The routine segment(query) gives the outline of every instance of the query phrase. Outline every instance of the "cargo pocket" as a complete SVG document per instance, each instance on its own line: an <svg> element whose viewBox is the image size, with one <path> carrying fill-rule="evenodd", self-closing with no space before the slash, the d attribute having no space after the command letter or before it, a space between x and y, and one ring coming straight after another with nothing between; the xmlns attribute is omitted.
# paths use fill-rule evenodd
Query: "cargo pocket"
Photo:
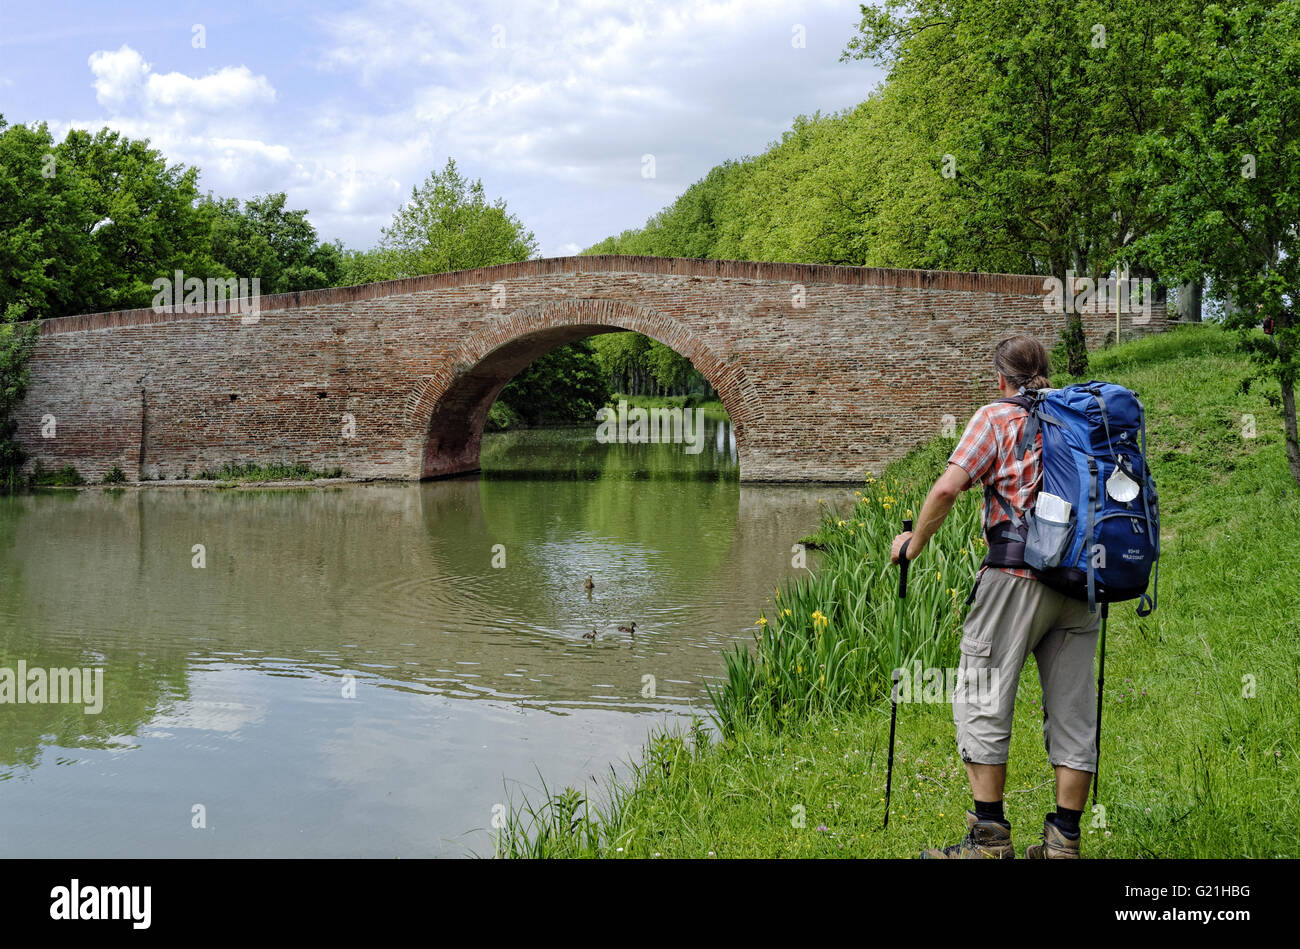
<svg viewBox="0 0 1300 949"><path fill-rule="evenodd" d="M1043 570L1059 566L1064 555L1066 546L1074 532L1074 517L1073 512L1067 522L1054 521L1038 515L1031 514L1026 517L1028 530L1024 556L1025 561L1032 569Z"/></svg>
<svg viewBox="0 0 1300 949"><path fill-rule="evenodd" d="M982 632L978 635L968 633L963 636L960 647L962 654L975 658L986 658L991 654L992 636L991 631L986 633Z"/></svg>

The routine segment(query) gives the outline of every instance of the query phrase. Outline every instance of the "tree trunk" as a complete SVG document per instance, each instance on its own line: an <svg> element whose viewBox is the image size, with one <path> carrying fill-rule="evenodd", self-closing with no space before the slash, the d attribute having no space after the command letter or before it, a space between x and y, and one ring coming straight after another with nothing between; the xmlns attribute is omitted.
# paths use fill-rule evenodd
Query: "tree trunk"
<svg viewBox="0 0 1300 949"><path fill-rule="evenodd" d="M1203 288L1201 279L1188 282L1180 288L1179 301L1179 314L1181 319L1192 322L1202 323Z"/></svg>
<svg viewBox="0 0 1300 949"><path fill-rule="evenodd" d="M1281 385L1286 454L1292 476L1298 486L1300 486L1300 439L1297 432L1297 413L1294 386L1293 382L1284 376Z"/></svg>
<svg viewBox="0 0 1300 949"><path fill-rule="evenodd" d="M1089 363L1085 337L1082 320L1077 313L1068 313L1066 329L1064 335L1068 360L1068 372L1074 376L1085 376L1089 370Z"/></svg>

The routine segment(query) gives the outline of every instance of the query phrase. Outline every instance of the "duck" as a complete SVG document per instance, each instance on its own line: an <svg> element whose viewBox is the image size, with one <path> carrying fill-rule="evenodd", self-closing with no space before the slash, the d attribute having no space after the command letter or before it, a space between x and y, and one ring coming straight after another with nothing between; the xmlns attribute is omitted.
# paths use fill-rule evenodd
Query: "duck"
<svg viewBox="0 0 1300 949"><path fill-rule="evenodd" d="M618 631L629 633L634 635L635 631L636 623L634 621L629 625L621 625L617 627Z"/></svg>
<svg viewBox="0 0 1300 949"><path fill-rule="evenodd" d="M590 633L584 633L582 638L589 640L595 640L597 637L597 632L594 626Z"/></svg>
<svg viewBox="0 0 1300 949"><path fill-rule="evenodd" d="M594 589L594 583L593 579L591 575L589 575L583 585L584 589L589 592Z"/></svg>

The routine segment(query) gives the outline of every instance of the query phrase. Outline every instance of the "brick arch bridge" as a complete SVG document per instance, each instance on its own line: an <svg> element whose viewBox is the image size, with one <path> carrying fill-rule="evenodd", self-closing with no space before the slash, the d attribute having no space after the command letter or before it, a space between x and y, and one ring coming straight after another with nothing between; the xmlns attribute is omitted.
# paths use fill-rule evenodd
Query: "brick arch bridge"
<svg viewBox="0 0 1300 949"><path fill-rule="evenodd" d="M748 481L855 480L965 417L993 394L992 347L1001 337L1020 331L1054 344L1062 318L1045 310L1042 277L622 256L585 256L538 260L389 282L263 297L257 319L210 305L200 312L146 309L46 319L32 364L32 386L17 416L21 444L46 469L71 463L90 481L118 466L130 478L185 477L232 462L305 462L316 468L339 467L354 477L414 479L476 471L482 426L496 393L525 365L551 349L597 333L627 329L645 333L688 357L720 394L735 426L741 478ZM1114 313L1084 317L1089 345L1098 345L1115 326ZM1157 303L1146 323L1121 315L1124 333L1162 330L1165 310Z"/></svg>
<svg viewBox="0 0 1300 949"><path fill-rule="evenodd" d="M746 387L743 365L716 350L687 323L628 300L574 299L529 305L472 333L436 376L427 377L416 392L407 414L411 427L426 426L428 432L422 457L422 477L434 477L477 469L480 440L487 414L499 391L525 367L545 352L593 335L624 330L636 331L661 342L690 359L716 389L733 422L739 456L744 456L750 418L761 415L761 405L752 387Z"/></svg>

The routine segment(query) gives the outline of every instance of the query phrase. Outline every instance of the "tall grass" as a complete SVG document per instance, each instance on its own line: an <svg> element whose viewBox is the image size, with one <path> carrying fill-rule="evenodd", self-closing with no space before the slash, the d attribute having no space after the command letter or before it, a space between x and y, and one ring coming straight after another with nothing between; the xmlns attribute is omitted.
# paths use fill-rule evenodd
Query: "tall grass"
<svg viewBox="0 0 1300 949"><path fill-rule="evenodd" d="M725 652L726 679L710 692L717 724L725 737L755 726L777 727L818 713L850 711L870 705L889 692L892 670L919 660L925 668L955 666L966 600L986 548L980 530L979 491L969 491L960 497L944 527L911 565L906 599L898 597L899 568L889 561L892 540L902 529L902 521L919 511L932 481L942 472L955 441L942 438L918 450L880 479L871 475L848 512L826 507L818 531L805 542L825 552L819 572L782 583L756 622L752 649L741 642ZM902 633L897 656L894 641L901 609Z"/></svg>

